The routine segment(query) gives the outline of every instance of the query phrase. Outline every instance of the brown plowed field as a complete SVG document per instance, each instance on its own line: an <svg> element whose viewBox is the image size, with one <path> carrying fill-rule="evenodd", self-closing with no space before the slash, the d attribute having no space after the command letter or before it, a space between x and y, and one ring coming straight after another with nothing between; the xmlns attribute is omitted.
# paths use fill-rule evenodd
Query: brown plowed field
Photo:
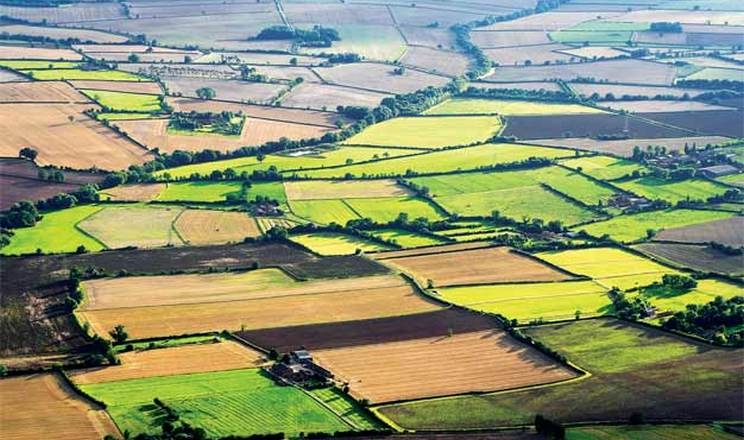
<svg viewBox="0 0 744 440"><path fill-rule="evenodd" d="M104 410L91 407L88 403L78 396L54 374L40 374L36 375L0 379L0 400L3 408L0 412L0 435L5 440L48 439L54 438L98 440L108 434L115 434L118 438L119 432Z"/></svg>
<svg viewBox="0 0 744 440"><path fill-rule="evenodd" d="M449 333L458 334L496 328L496 322L487 316L453 308L435 311L401 316L332 323L276 328L239 332L238 336L259 346L269 349L273 348L280 352L287 352L303 346L311 350L327 349L398 341L448 335Z"/></svg>
<svg viewBox="0 0 744 440"><path fill-rule="evenodd" d="M89 322L96 333L104 335L117 324L124 324L132 338L144 338L195 333L227 329L233 331L331 322L350 321L389 316L396 316L435 310L440 307L420 296L408 285L383 288L367 289L355 282L355 290L320 294L304 294L226 302L212 302L164 306L119 308L78 312L81 320Z"/></svg>
<svg viewBox="0 0 744 440"><path fill-rule="evenodd" d="M486 330L475 332L379 344L315 351L313 356L320 364L334 372L337 378L349 382L352 395L368 399L373 403L407 400L472 392L482 392L509 389L557 381L574 377L574 372L557 365L537 351L517 343L502 331Z"/></svg>
<svg viewBox="0 0 744 440"><path fill-rule="evenodd" d="M656 146L656 145L663 146L670 151L672 150L683 151L685 144L704 147L708 144L715 145L731 142L730 138L718 136L706 136L702 137L688 136L684 137L645 139L633 139L623 140L601 141L588 138L571 138L541 139L535 140L530 144L535 144L547 146L560 146L625 157L632 157L632 152L635 146L637 145L644 149L649 145Z"/></svg>
<svg viewBox="0 0 744 440"><path fill-rule="evenodd" d="M663 261L667 261L677 266L681 266L704 272L709 272L725 274L741 277L744 273L744 258L740 255L729 255L705 245L684 244L672 243L645 243L635 246L635 249Z"/></svg>
<svg viewBox="0 0 744 440"><path fill-rule="evenodd" d="M411 274L421 281L432 280L435 287L447 286L507 282L532 281L557 281L571 279L572 277L530 258L514 252L504 247L493 247L480 249L389 259L383 260L389 264Z"/></svg>
<svg viewBox="0 0 744 440"><path fill-rule="evenodd" d="M102 199L105 200L107 196L113 201L151 201L161 193L165 188L165 184L159 183L153 184L144 184L124 185L106 189L102 194Z"/></svg>
<svg viewBox="0 0 744 440"><path fill-rule="evenodd" d="M89 80L73 80L75 81L69 81L76 89L83 89L113 91L147 94L154 94L158 95L163 93L158 83L146 81L111 81Z"/></svg>
<svg viewBox="0 0 744 440"><path fill-rule="evenodd" d="M468 242L458 243L440 246L432 246L413 249L394 251L382 252L371 254L374 259L381 260L404 257L425 255L474 249L487 248L493 246L488 242Z"/></svg>
<svg viewBox="0 0 744 440"><path fill-rule="evenodd" d="M0 59L21 59L44 60L71 60L73 61L82 60L82 55L69 49L59 49L36 47L12 46L0 46Z"/></svg>
<svg viewBox="0 0 744 440"><path fill-rule="evenodd" d="M293 200L311 200L334 199L357 198L392 197L397 197L410 196L411 194L408 190L403 187L398 185L394 180L370 180L368 181L289 181L284 184L286 194L288 199Z"/></svg>
<svg viewBox="0 0 744 440"><path fill-rule="evenodd" d="M52 164L81 169L87 169L95 166L104 170L122 170L133 164L139 164L151 159L150 154L122 136L95 121L82 113L85 109L94 108L94 105L47 104L0 105L0 156L16 157L21 148L29 146L34 148L39 152L37 163L44 165ZM69 121L68 116L74 117L73 123Z"/></svg>
<svg viewBox="0 0 744 440"><path fill-rule="evenodd" d="M690 130L700 134L727 136L740 138L744 137L744 110L732 110L694 111L686 112L670 112L641 114L639 115L650 119Z"/></svg>
<svg viewBox="0 0 744 440"><path fill-rule="evenodd" d="M119 354L121 365L80 370L70 373L76 384L88 384L149 377L175 375L256 367L260 365L262 358L262 354L241 344L231 341L224 341L217 343L210 343L186 345L176 347L127 352Z"/></svg>
<svg viewBox="0 0 744 440"><path fill-rule="evenodd" d="M179 216L174 225L179 234L187 244L196 245L218 244L241 241L247 237L260 237L261 233L255 219L242 212L236 212L205 210L189 210L185 211Z"/></svg>
<svg viewBox="0 0 744 440"><path fill-rule="evenodd" d="M217 135L188 135L172 134L167 131L168 119L159 119L128 121L116 121L115 125L134 139L152 149L158 147L160 151L171 152L179 149L186 150L198 151L208 148L223 151L229 151L237 149L243 146L259 146L270 141L278 141L282 136L293 140L320 137L331 129L322 127L260 119L253 119L249 118L245 121L241 137L232 137Z"/></svg>
<svg viewBox="0 0 744 440"><path fill-rule="evenodd" d="M4 25L0 31L12 34L18 34L48 37L61 40L70 38L74 38L83 41L88 41L102 43L121 43L125 42L129 39L123 36L99 31L84 29L73 29L69 28L33 26L17 24L19 25Z"/></svg>
<svg viewBox="0 0 744 440"><path fill-rule="evenodd" d="M682 137L691 135L686 131L654 124L638 118L613 114L586 114L582 115L519 116L508 117L503 136L515 136L522 139L558 138L567 137L590 137L595 138L600 135L610 135L624 133L627 127L627 136L644 139ZM735 114L735 111L726 111L725 113ZM702 112L708 114L714 114L719 112ZM673 113L676 115L685 113Z"/></svg>
<svg viewBox="0 0 744 440"><path fill-rule="evenodd" d="M744 217L733 217L726 219L720 220L683 227L664 230L655 236L655 240L664 240L691 243L702 243L715 242L735 247L744 247Z"/></svg>
<svg viewBox="0 0 744 440"><path fill-rule="evenodd" d="M64 82L50 81L46 82L32 82L10 83L0 84L0 102L5 103L27 103L31 102L52 103L90 103L89 99Z"/></svg>

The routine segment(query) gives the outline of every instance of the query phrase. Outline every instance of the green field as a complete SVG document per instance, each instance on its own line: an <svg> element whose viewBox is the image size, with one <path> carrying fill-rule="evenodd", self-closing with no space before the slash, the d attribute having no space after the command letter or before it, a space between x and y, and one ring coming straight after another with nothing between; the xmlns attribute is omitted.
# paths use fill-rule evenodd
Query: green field
<svg viewBox="0 0 744 440"><path fill-rule="evenodd" d="M566 439L571 440L735 440L741 438L733 434L726 433L721 429L706 425L656 425L634 426L594 426L568 429Z"/></svg>
<svg viewBox="0 0 744 440"><path fill-rule="evenodd" d="M31 75L34 79L41 80L96 80L119 81L140 81L142 78L134 74L127 72L112 70L92 70L70 69L51 69L49 70L21 70L24 74Z"/></svg>
<svg viewBox="0 0 744 440"><path fill-rule="evenodd" d="M635 171L644 172L644 167L631 161L605 156L588 156L585 157L569 159L561 161L561 164L572 169L579 169L584 173L595 178L602 180L611 180L620 178L631 174Z"/></svg>
<svg viewBox="0 0 744 440"><path fill-rule="evenodd" d="M359 217L343 200L337 199L332 200L297 200L289 202L289 207L293 214L311 222L326 225L332 223L336 223L340 225L345 225L349 220L358 219Z"/></svg>
<svg viewBox="0 0 744 440"><path fill-rule="evenodd" d="M649 299L652 305L658 308L658 312L673 311L671 312L684 311L687 304L697 304L701 305L713 301L717 296L721 296L727 299L736 296L744 296L744 288L732 283L710 279L711 280L698 280L698 284L695 288L687 290L678 290L669 288L662 286L651 286L643 289L638 293Z"/></svg>
<svg viewBox="0 0 744 440"><path fill-rule="evenodd" d="M116 345L115 349L119 352L125 351L127 347L131 345L134 350L159 349L164 348L175 347L185 345L199 344L212 343L216 340L220 340L220 336L210 335L205 335L203 336L190 336L156 340L154 341L138 342L130 343L128 342L120 345Z"/></svg>
<svg viewBox="0 0 744 440"><path fill-rule="evenodd" d="M378 223L382 223L395 220L400 213L407 213L410 220L422 217L432 220L439 220L444 218L444 215L437 210L434 206L427 201L423 199L415 197L401 197L389 198L376 198L346 199L345 201L348 206L362 218L370 218Z"/></svg>
<svg viewBox="0 0 744 440"><path fill-rule="evenodd" d="M42 219L33 227L14 229L10 244L0 249L0 253L8 255L34 253L39 249L45 253L74 252L80 244L90 251L96 251L104 248L103 244L81 232L76 226L79 222L101 210L101 206L93 205L84 205L44 214Z"/></svg>
<svg viewBox="0 0 744 440"><path fill-rule="evenodd" d="M535 414L542 414L554 420L577 422L596 420L626 420L632 412L640 412L649 419L691 419L703 417L711 419L738 419L737 407L727 404L740 396L740 353L732 350L716 349L659 331L603 318L526 328L523 331L566 356L577 365L591 372L592 376L575 382L535 389L406 403L381 407L380 412L405 428L417 430L483 428L527 424L532 424Z"/></svg>
<svg viewBox="0 0 744 440"><path fill-rule="evenodd" d="M583 249L543 252L536 254L537 257L575 274L587 276L606 288L617 287L621 289L627 289L649 285L656 281L660 281L664 274L675 274L679 272L648 259L617 248L590 248Z"/></svg>
<svg viewBox="0 0 744 440"><path fill-rule="evenodd" d="M591 235L599 237L607 233L612 239L623 242L631 242L646 238L649 230L656 231L706 222L730 217L734 215L730 212L710 211L683 209L671 209L673 210L645 212L627 215L622 215L608 220L576 227L576 231L584 230Z"/></svg>
<svg viewBox="0 0 744 440"><path fill-rule="evenodd" d="M79 90L84 94L97 102L104 107L114 111L147 113L158 112L162 110L160 101L157 95L142 94L121 92L94 90Z"/></svg>
<svg viewBox="0 0 744 440"><path fill-rule="evenodd" d="M301 432L331 432L351 429L340 418L298 389L290 386L278 386L260 370L256 369L217 372L136 379L80 386L85 392L107 403L107 409L122 432L126 430L133 433L160 433L160 428L157 422L163 415L163 411L153 404L153 399L158 398L178 413L181 421L204 428L210 437L282 432L293 436Z"/></svg>
<svg viewBox="0 0 744 440"><path fill-rule="evenodd" d="M431 246L446 243L445 239L440 239L431 237L400 229L385 229L377 231L372 231L373 235L384 240L391 241L404 248L413 248L427 246Z"/></svg>
<svg viewBox="0 0 744 440"><path fill-rule="evenodd" d="M568 44L572 43L577 44L625 43L631 40L634 31L644 31L649 29L649 23L598 21L597 20L584 22L570 28L554 32L549 33L550 38L554 41L560 43Z"/></svg>
<svg viewBox="0 0 744 440"><path fill-rule="evenodd" d="M339 33L341 40L333 42L332 48L303 48L300 52L313 54L326 53L355 53L363 56L368 59L386 61L394 61L402 56L406 48L405 42L402 38L400 32L393 26L364 25L358 24L344 25L342 24L333 26Z"/></svg>
<svg viewBox="0 0 744 440"><path fill-rule="evenodd" d="M699 179L694 179L682 181L668 181L653 177L644 177L639 179L618 183L616 185L625 190L653 200L662 199L674 204L680 201L689 200L705 200L711 196L722 195L730 188L707 180Z"/></svg>
<svg viewBox="0 0 744 440"><path fill-rule="evenodd" d="M359 407L359 405L350 397L335 387L317 389L310 391L311 394L322 401L345 420L356 428L362 430L381 429L387 427L372 415Z"/></svg>
<svg viewBox="0 0 744 440"><path fill-rule="evenodd" d="M144 119L154 118L163 116L159 115L154 115L146 113L142 113L128 112L120 113L97 113L95 117L99 120L105 120L112 121L121 120Z"/></svg>
<svg viewBox="0 0 744 440"><path fill-rule="evenodd" d="M410 172L421 174L447 172L461 170L471 170L487 166L521 161L533 157L539 157L551 159L565 157L574 157L574 152L570 150L511 144L487 144L472 147L432 152L428 154L409 157L401 157L383 161L352 165L331 169L303 172L297 174L315 178L343 178L347 173L356 176L400 176Z"/></svg>
<svg viewBox="0 0 744 440"><path fill-rule="evenodd" d="M30 60L0 60L0 67L4 67L17 70L48 69L71 69L76 68L80 62L58 61Z"/></svg>
<svg viewBox="0 0 744 440"><path fill-rule="evenodd" d="M424 114L431 115L456 115L479 114L497 114L507 116L542 115L576 114L591 113L604 113L604 111L591 107L575 104L551 103L535 102L515 100L481 99L467 98L454 98L437 105L427 110Z"/></svg>
<svg viewBox="0 0 744 440"><path fill-rule="evenodd" d="M78 223L79 228L99 240L110 248L120 248L129 246L146 247L154 247L184 244L173 228L173 224L184 209L180 207L154 207L138 205L109 206Z"/></svg>
<svg viewBox="0 0 744 440"><path fill-rule="evenodd" d="M360 133L343 142L347 145L358 145L389 146L427 148L439 148L451 146L462 146L485 141L499 132L502 127L500 119L494 116L453 116L449 117L401 117L387 120L369 127Z"/></svg>
<svg viewBox="0 0 744 440"><path fill-rule="evenodd" d="M156 178L162 178L166 173L173 178L188 177L192 174L208 175L215 170L224 170L230 168L238 173L256 170L265 170L272 166L276 167L278 171L298 170L340 166L350 163L356 163L414 154L422 152L418 150L396 149L372 147L356 147L348 146L334 149L301 150L289 152L285 155L274 154L266 155L261 162L254 156L189 165L173 168L155 173Z"/></svg>
<svg viewBox="0 0 744 440"><path fill-rule="evenodd" d="M387 250L391 249L390 247L354 236L338 233L321 232L317 233L291 235L290 239L306 247L319 255L347 255L354 254L358 249L367 252L372 251Z"/></svg>
<svg viewBox="0 0 744 440"><path fill-rule="evenodd" d="M446 288L437 289L437 293L447 301L479 311L501 314L510 319L518 319L520 323L535 320L549 321L575 318L575 312L579 311L581 317L595 316L612 312L612 304L604 288L592 281L574 281L570 282L503 284Z"/></svg>

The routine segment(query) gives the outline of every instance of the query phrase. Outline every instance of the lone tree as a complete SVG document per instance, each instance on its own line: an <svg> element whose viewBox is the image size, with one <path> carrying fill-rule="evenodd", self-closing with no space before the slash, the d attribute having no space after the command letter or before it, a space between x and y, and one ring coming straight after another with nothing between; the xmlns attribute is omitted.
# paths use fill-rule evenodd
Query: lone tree
<svg viewBox="0 0 744 440"><path fill-rule="evenodd" d="M118 323L113 330L109 331L109 335L111 336L115 343L122 343L127 340L129 336L125 329L124 325Z"/></svg>
<svg viewBox="0 0 744 440"><path fill-rule="evenodd" d="M209 87L203 87L198 89L197 88L196 93L197 97L204 100L208 100L216 98L216 94L215 90Z"/></svg>
<svg viewBox="0 0 744 440"><path fill-rule="evenodd" d="M38 151L30 147L23 147L19 152L19 157L22 158L26 158L33 161L38 155Z"/></svg>

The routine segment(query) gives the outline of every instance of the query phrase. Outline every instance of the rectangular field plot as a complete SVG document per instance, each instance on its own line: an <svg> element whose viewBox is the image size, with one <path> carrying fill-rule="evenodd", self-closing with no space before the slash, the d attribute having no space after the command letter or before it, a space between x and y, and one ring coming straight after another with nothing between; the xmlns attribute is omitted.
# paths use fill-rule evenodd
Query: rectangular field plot
<svg viewBox="0 0 744 440"><path fill-rule="evenodd" d="M243 241L246 237L260 237L261 233L255 219L242 212L236 212L205 210L195 210L187 209L176 220L173 225L178 234L186 244L197 245L218 244Z"/></svg>
<svg viewBox="0 0 744 440"><path fill-rule="evenodd" d="M144 202L153 200L166 188L165 184L135 184L131 185L122 185L111 188L108 188L99 193L102 200L115 201L125 201L129 202L140 201Z"/></svg>
<svg viewBox="0 0 744 440"><path fill-rule="evenodd" d="M443 239L441 239L400 229L383 229L385 230L372 231L373 235L384 240L393 242L399 246L405 248L414 248L442 244L448 242Z"/></svg>
<svg viewBox="0 0 744 440"><path fill-rule="evenodd" d="M54 102L61 103L86 103L90 101L84 96L67 84L62 82L27 82L15 83L0 83L0 102L6 103L39 102L50 103Z"/></svg>
<svg viewBox="0 0 744 440"><path fill-rule="evenodd" d="M536 144L548 146L559 146L576 149L609 154L615 156L630 158L636 145L644 149L650 146L663 146L669 151L683 151L685 145L701 147L708 145L716 145L728 143L731 139L719 136L687 136L678 131L677 137L669 138L656 138L601 141L589 138L574 138L546 139L534 140Z"/></svg>
<svg viewBox="0 0 744 440"><path fill-rule="evenodd" d="M444 218L444 214L427 200L415 197L401 197L399 198L377 198L351 199L345 200L349 207L355 211L362 218L370 218L378 223L382 223L394 220L402 213L408 214L410 220L422 217L431 220L440 220Z"/></svg>
<svg viewBox="0 0 744 440"><path fill-rule="evenodd" d="M596 113L594 114L576 114L537 116L510 116L502 134L506 136L515 136L522 139L573 138L596 138L603 135L611 135L622 132L633 138L645 139L662 138L679 138L690 135L689 131L670 126L674 124L663 126L629 115L623 115L607 113ZM737 112L725 111L733 116ZM700 112L706 114L710 114L718 112ZM572 145L563 143L557 145ZM661 114L651 114L656 116Z"/></svg>
<svg viewBox="0 0 744 440"><path fill-rule="evenodd" d="M654 237L658 240L671 241L689 243L704 243L715 242L735 247L740 247L744 246L744 217L732 217L732 218L703 223L679 228L665 229Z"/></svg>
<svg viewBox="0 0 744 440"><path fill-rule="evenodd" d="M612 303L604 288L592 281L577 281L573 282L510 284L502 284L438 289L437 293L446 300L475 310L500 314L510 319L517 319L521 322L540 319L548 321L574 318L577 311L583 317L604 314L612 311Z"/></svg>
<svg viewBox="0 0 744 440"><path fill-rule="evenodd" d="M383 414L407 429L471 429L531 423L535 414L550 414L567 422L620 419L630 411L638 411L650 418L684 420L706 419L715 420L737 420L742 410L742 391L739 386L742 364L741 354L734 350L718 349L664 332L611 319L593 319L574 322L533 327L523 331L557 351L579 366L591 372L592 376L582 380L539 389L531 389L484 396L467 396L387 406L380 409ZM659 405L655 403L663 400L667 404Z"/></svg>
<svg viewBox="0 0 744 440"><path fill-rule="evenodd" d="M95 214L101 210L101 206L85 205L44 214L42 219L34 226L29 228L21 228L14 230L14 234L9 244L0 250L3 255L31 254L40 249L46 253L73 252L81 245L90 251L102 250L104 246L101 242L80 231L76 225L90 216Z"/></svg>
<svg viewBox="0 0 744 440"><path fill-rule="evenodd" d="M458 394L466 392L492 391L558 381L572 377L572 372L555 364L543 355L516 342L501 331L488 330L477 332L455 334L449 337L437 337L325 350L314 352L315 359L323 366L332 370L337 377L348 382L353 396L365 398L374 403Z"/></svg>
<svg viewBox="0 0 744 440"><path fill-rule="evenodd" d="M590 107L574 104L547 103L512 100L484 99L455 98L444 102L429 109L424 113L430 115L456 115L479 114L496 114L508 116L529 115L572 114L595 113L602 113L603 111Z"/></svg>
<svg viewBox="0 0 744 440"><path fill-rule="evenodd" d="M159 418L163 417L164 412L151 402L157 397L170 407L180 416L180 420L205 429L210 436L246 435L273 432L298 433L302 431L321 431L330 432L349 429L348 425L332 412L296 388L277 385L259 369L244 369L229 371L188 374L127 380L80 386L84 391L105 402L108 410L122 431L153 433L161 432ZM214 415L214 408L219 408L219 418Z"/></svg>
<svg viewBox="0 0 744 440"><path fill-rule="evenodd" d="M167 207L161 208L142 206L119 206L117 207L107 207L86 218L76 226L110 248L119 248L128 246L149 247L155 247L169 245L178 245L184 243L173 228L173 224L183 209L179 207Z"/></svg>
<svg viewBox="0 0 744 440"><path fill-rule="evenodd" d="M675 266L687 267L699 271L731 275L740 277L744 275L744 268L741 255L730 255L712 248L707 245L700 245L669 243L661 243L651 242L634 246L638 250L657 259L667 262Z"/></svg>
<svg viewBox="0 0 744 440"><path fill-rule="evenodd" d="M708 180L698 179L694 179L682 181L669 181L653 177L645 177L638 179L616 184L625 190L647 198L654 200L658 199L665 200L673 204L685 200L706 200L710 197L723 194L730 188L725 186L714 183Z"/></svg>
<svg viewBox="0 0 744 440"><path fill-rule="evenodd" d="M157 112L161 110L161 105L160 101L156 95L113 91L93 90L81 90L85 95L99 103L101 105L114 111L145 112Z"/></svg>
<svg viewBox="0 0 744 440"><path fill-rule="evenodd" d="M616 248L594 248L592 249L571 250L552 252L543 252L535 255L540 258L571 272L590 277L606 288L616 286L622 289L647 285L655 281L660 281L663 274L673 274L679 272L650 260Z"/></svg>
<svg viewBox="0 0 744 440"><path fill-rule="evenodd" d="M624 242L631 242L648 237L649 230L658 231L667 228L672 228L698 224L726 218L733 217L735 213L727 212L680 209L646 212L628 215L622 215L609 220L584 225L576 228L576 230L583 230L593 236L599 237L605 234L616 240Z"/></svg>
<svg viewBox="0 0 744 440"><path fill-rule="evenodd" d="M429 148L433 149L451 146L462 146L484 141L498 133L502 126L499 118L491 116L454 116L450 117L403 117L391 119L371 126L360 133L343 142L352 145L391 146Z"/></svg>
<svg viewBox="0 0 744 440"><path fill-rule="evenodd" d="M0 412L0 425L4 439L15 440L34 438L72 438L84 440L97 440L109 434L118 436L119 432L103 408L91 406L88 401L82 398L55 374L46 373L27 376L4 378L0 383L0 399L3 403L4 410Z"/></svg>
<svg viewBox="0 0 744 440"><path fill-rule="evenodd" d="M374 180L370 181L289 181L284 183L285 191L289 200L339 199L358 198L389 197L397 197L410 195L409 191L392 180Z"/></svg>
<svg viewBox="0 0 744 440"><path fill-rule="evenodd" d="M320 232L318 233L291 235L289 239L298 243L306 247L315 253L326 256L331 255L350 255L356 253L358 249L366 252L387 250L391 248L382 244L346 234Z"/></svg>
<svg viewBox="0 0 744 440"><path fill-rule="evenodd" d="M385 259L385 263L401 269L419 279L422 284L427 284L429 279L435 287L445 286L478 284L515 281L554 281L572 279L570 275L561 272L535 259L530 258L504 247L487 248L413 256Z"/></svg>
<svg viewBox="0 0 744 440"><path fill-rule="evenodd" d="M302 176L325 178L343 178L348 173L357 176L401 176L406 174L409 170L421 174L444 172L460 170L472 170L480 167L521 161L533 157L549 158L574 157L574 151L567 149L550 148L510 144L487 144L478 146L431 152L425 155L418 155L362 164L355 164L331 169L307 171L296 173Z"/></svg>
<svg viewBox="0 0 744 440"><path fill-rule="evenodd" d="M315 200L309 201L297 200L289 202L289 206L292 213L299 217L315 223L324 224L336 223L340 225L345 225L350 220L358 219L359 217L347 204L344 200L337 199L333 200Z"/></svg>
<svg viewBox="0 0 744 440"><path fill-rule="evenodd" d="M123 323L133 339L223 330L254 329L403 315L440 309L436 304L420 296L401 277L387 276L296 282L277 270L268 269L244 274L193 275L165 276L94 280L83 284L89 301L78 313L83 320L89 321L97 333L104 334L117 324Z"/></svg>
<svg viewBox="0 0 744 440"><path fill-rule="evenodd" d="M223 341L219 342L210 342L165 348L149 349L119 353L120 365L82 370L78 370L70 374L74 382L79 385L152 377L242 369L256 367L261 363L262 357L261 353L233 341Z"/></svg>
<svg viewBox="0 0 744 440"><path fill-rule="evenodd" d="M210 203L219 202L224 202L229 194L239 194L243 185L239 182L213 182L195 181L193 182L181 182L169 183L164 190L158 195L157 200L171 202L181 201L196 202L206 202ZM275 185L281 187L281 182Z"/></svg>
<svg viewBox="0 0 744 440"><path fill-rule="evenodd" d="M650 301L651 305L657 308L657 313L685 311L688 304L692 304L701 305L709 303L719 296L728 299L734 296L744 296L744 288L735 284L716 280L699 280L697 287L687 290L672 289L664 286L652 286L642 289L638 294L644 296Z"/></svg>
<svg viewBox="0 0 744 440"><path fill-rule="evenodd" d="M95 80L118 81L137 81L143 79L132 73L114 70L92 70L70 69L47 69L45 70L22 70L24 74L32 76L34 79L43 81L56 80Z"/></svg>
<svg viewBox="0 0 744 440"><path fill-rule="evenodd" d="M584 173L595 178L603 180L611 180L620 178L631 174L636 171L642 172L645 168L637 163L629 161L606 156L593 156L561 161L561 164L572 169L579 169Z"/></svg>

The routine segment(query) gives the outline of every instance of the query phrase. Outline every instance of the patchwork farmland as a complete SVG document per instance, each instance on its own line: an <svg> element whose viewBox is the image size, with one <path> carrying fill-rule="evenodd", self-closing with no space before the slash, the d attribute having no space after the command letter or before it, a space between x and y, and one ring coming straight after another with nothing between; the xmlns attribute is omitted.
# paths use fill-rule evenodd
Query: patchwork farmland
<svg viewBox="0 0 744 440"><path fill-rule="evenodd" d="M426 0L223 2L7 0L0 5L0 404L0 438L196 440L329 438L479 440L730 438L741 429L744 394L744 285L742 219L744 211L744 55L744 10L733 0L647 0L623 5L615 0Z"/></svg>

